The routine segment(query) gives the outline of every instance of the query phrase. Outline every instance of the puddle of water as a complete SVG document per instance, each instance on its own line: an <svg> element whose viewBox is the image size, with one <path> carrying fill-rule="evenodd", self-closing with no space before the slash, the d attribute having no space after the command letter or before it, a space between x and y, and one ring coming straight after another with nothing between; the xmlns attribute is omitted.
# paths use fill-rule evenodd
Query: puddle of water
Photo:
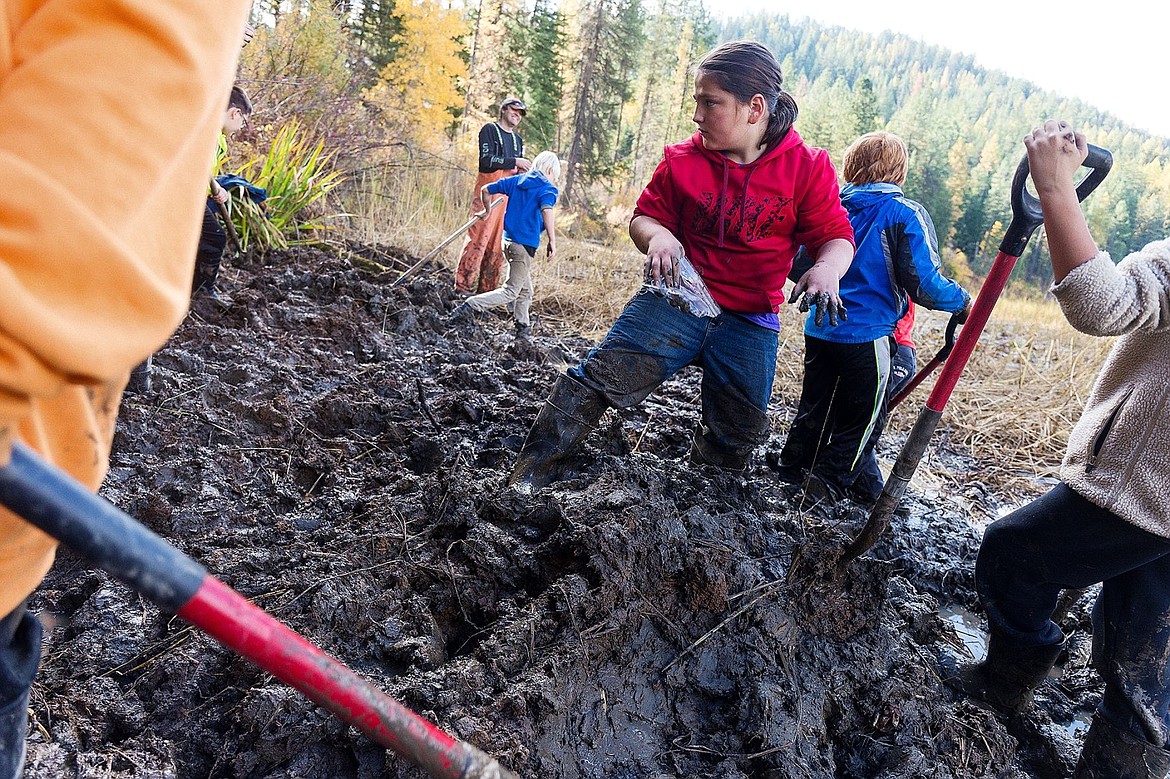
<svg viewBox="0 0 1170 779"><path fill-rule="evenodd" d="M1064 725L1064 729L1069 736L1078 738L1082 738L1089 727L1092 717L1092 713L1080 713L1072 719L1072 721Z"/></svg>
<svg viewBox="0 0 1170 779"><path fill-rule="evenodd" d="M965 648L976 662L980 662L986 657L987 649L986 637L981 627L982 621L976 615L961 607L953 605L939 607L939 615L952 625L957 635L962 641Z"/></svg>

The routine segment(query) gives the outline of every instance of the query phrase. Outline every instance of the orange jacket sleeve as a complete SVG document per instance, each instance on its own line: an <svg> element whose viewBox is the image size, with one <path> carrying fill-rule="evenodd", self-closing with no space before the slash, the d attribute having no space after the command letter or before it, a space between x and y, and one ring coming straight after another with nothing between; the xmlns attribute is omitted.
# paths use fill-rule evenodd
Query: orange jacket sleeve
<svg viewBox="0 0 1170 779"><path fill-rule="evenodd" d="M21 438L94 490L104 476L117 406L129 369L157 349L175 329L186 309L202 208L215 146L242 39L248 0L196 2L189 0L4 0L0 26L0 164L5 173L0 195L0 459L7 460L9 446L2 439ZM0 516L0 615L6 614L38 584L52 559L53 542L4 511Z"/></svg>

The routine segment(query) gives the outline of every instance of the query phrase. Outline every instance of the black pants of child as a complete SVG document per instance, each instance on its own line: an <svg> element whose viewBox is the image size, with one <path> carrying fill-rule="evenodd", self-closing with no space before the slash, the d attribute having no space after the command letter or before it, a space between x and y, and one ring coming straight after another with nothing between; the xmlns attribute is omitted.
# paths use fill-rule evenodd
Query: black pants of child
<svg viewBox="0 0 1170 779"><path fill-rule="evenodd" d="M858 466L870 451L886 422L885 394L890 368L891 355L887 339L853 344L831 342L805 335L804 377L799 405L780 456L780 463L788 468L805 470L844 494L857 478Z"/></svg>
<svg viewBox="0 0 1170 779"><path fill-rule="evenodd" d="M976 562L976 586L991 629L1005 641L1020 648L1057 645L1064 639L1061 630L1051 619L1062 589L1082 589L1097 583L1103 584L1092 613L1092 663L1106 686L1098 712L1117 729L1162 749L1170 748L1170 580L1170 540L1144 531L1084 498L1062 482L1044 495L987 527Z"/></svg>
<svg viewBox="0 0 1170 779"><path fill-rule="evenodd" d="M195 268L191 292L212 291L215 285L227 240L227 235L217 215L218 205L215 201L209 198L206 205L197 251Z"/></svg>

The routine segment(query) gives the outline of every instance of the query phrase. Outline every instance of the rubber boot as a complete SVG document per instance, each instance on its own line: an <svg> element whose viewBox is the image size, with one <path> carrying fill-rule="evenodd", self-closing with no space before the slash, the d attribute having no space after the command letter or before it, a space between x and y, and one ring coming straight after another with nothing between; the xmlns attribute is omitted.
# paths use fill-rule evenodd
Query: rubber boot
<svg viewBox="0 0 1170 779"><path fill-rule="evenodd" d="M1073 779L1164 779L1170 771L1170 752L1139 739L1130 732L1120 730L1099 714L1096 714L1086 736Z"/></svg>
<svg viewBox="0 0 1170 779"><path fill-rule="evenodd" d="M194 296L204 295L224 307L230 306L230 302L218 292L215 286L220 268L220 261L213 261L197 260L194 275L192 292Z"/></svg>
<svg viewBox="0 0 1170 779"><path fill-rule="evenodd" d="M152 387L153 355L150 356L131 371L129 380L126 389L127 392L136 393L151 393Z"/></svg>
<svg viewBox="0 0 1170 779"><path fill-rule="evenodd" d="M745 452L735 452L720 448L710 443L703 435L701 430L696 430L693 436L690 457L691 462L696 465L710 465L725 470L741 472L746 469L751 453L750 449Z"/></svg>
<svg viewBox="0 0 1170 779"><path fill-rule="evenodd" d="M981 663L970 663L959 666L953 674L944 677L944 682L953 688L987 703L1001 713L1010 716L1022 713L1031 707L1034 689L1044 681L1064 647L1063 643L1038 647L1013 647L1005 644L1004 640L994 632L989 637L987 658Z"/></svg>
<svg viewBox="0 0 1170 779"><path fill-rule="evenodd" d="M525 492L541 488L556 480L556 467L583 438L595 428L598 421L609 405L604 397L565 373L558 378L548 398L529 431L508 481L508 486L514 486Z"/></svg>

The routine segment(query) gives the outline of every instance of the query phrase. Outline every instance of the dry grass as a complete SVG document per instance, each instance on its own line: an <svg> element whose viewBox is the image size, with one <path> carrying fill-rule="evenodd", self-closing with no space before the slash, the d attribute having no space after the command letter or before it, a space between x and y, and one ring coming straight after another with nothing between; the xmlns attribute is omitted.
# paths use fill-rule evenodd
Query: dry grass
<svg viewBox="0 0 1170 779"><path fill-rule="evenodd" d="M1079 416L1095 376L1113 340L1086 336L1069 327L1055 302L1001 298L946 407L940 431L954 445L966 450L976 462L983 482L1006 501L1027 499L1046 490L1058 470L1069 432ZM917 328L920 363L928 361L941 345L941 334L948 316L934 312L922 312ZM909 430L934 384L931 378L894 414L891 430Z"/></svg>
<svg viewBox="0 0 1170 779"><path fill-rule="evenodd" d="M1092 382L1113 340L1083 336L1066 323L1055 301L1002 297L947 405L936 437L973 459L981 481L1005 503L1018 502L1044 492L1056 475L1070 429L1079 417ZM563 213L558 215L559 254L549 262L539 253L533 269L537 311L546 327L600 339L641 282L641 257L621 227L603 241L577 239ZM419 172L403 170L397 182L368 190L378 195L351 212L360 213L356 238L397 246L416 256L424 255L466 219L465 205L452 209L444 203L467 203L471 179L436 170ZM800 392L803 352L802 318L795 306L785 305L780 313L782 328L773 402L778 430L786 427ZM920 368L939 350L948 314L920 310L916 332ZM890 418L890 432L909 432L938 375L937 370ZM436 260L453 269L462 243L456 240ZM968 477L940 475L946 482Z"/></svg>

